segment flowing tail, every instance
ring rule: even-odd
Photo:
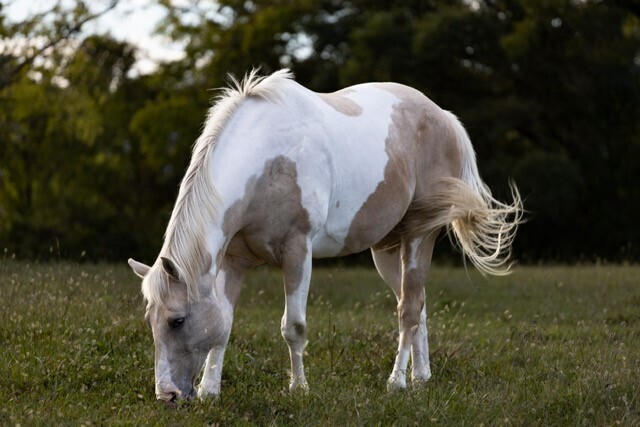
[[[504,275],[509,274],[512,263],[510,262],[511,248],[519,224],[523,223],[523,206],[521,197],[514,183],[510,182],[513,204],[506,204],[496,200],[480,177],[477,167],[475,153],[466,130],[454,114],[444,111],[455,133],[456,141],[461,148],[462,158],[462,170],[460,178],[442,178],[435,193],[416,202],[411,209],[415,213],[407,218],[414,218],[408,226],[410,234],[427,235],[445,226],[450,238],[481,272],[496,275]]]

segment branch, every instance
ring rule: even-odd
[[[5,72],[3,77],[0,81],[0,91],[14,83],[16,77],[22,69],[32,64],[35,59],[49,49],[70,38],[75,34],[80,32],[82,28],[85,24],[102,16],[116,7],[120,0],[111,0],[111,3],[103,10],[87,16],[70,26],[65,25],[59,35],[38,49],[33,53],[25,58],[11,69]],[[41,18],[55,10],[55,6],[52,10],[37,15]]]

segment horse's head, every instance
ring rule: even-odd
[[[189,398],[195,395],[195,381],[202,368],[209,350],[218,345],[224,345],[230,331],[230,319],[226,319],[215,294],[214,277],[208,273],[201,275],[199,283],[190,291],[179,267],[167,258],[161,258],[151,267],[130,259],[129,263],[134,272],[143,279],[142,290],[147,303],[145,319],[152,331],[155,347],[155,389],[157,400],[170,403],[182,398]]]

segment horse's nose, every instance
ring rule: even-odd
[[[157,399],[158,401],[163,403],[168,406],[174,406],[181,395],[177,392],[172,391],[170,392],[165,392],[162,396],[158,396]]]
[[[157,400],[167,404],[172,405],[176,403],[180,398],[182,394],[180,390],[176,387],[172,385],[162,385],[157,388],[156,394]]]

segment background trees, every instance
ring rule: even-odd
[[[186,44],[186,59],[161,65],[150,75],[134,76],[135,48],[104,35],[86,35],[68,30],[94,15],[79,1],[74,10],[50,10],[50,18],[18,30],[0,14],[0,35],[6,38],[16,34],[37,35],[48,41],[59,40],[37,55],[47,54],[43,61],[3,49],[0,53],[0,245],[25,256],[46,254],[59,244],[62,256],[120,259],[132,253],[155,256],[182,176],[212,93],[206,89],[224,85],[226,73],[241,75],[255,65],[268,73],[285,65],[292,68],[300,82],[318,91],[331,91],[350,84],[374,80],[398,81],[422,90],[442,107],[454,111],[466,125],[477,151],[482,174],[499,196],[506,196],[507,177],[512,177],[524,193],[531,220],[522,228],[516,244],[519,257],[524,260],[639,259],[640,232],[634,218],[640,207],[640,169],[635,165],[640,153],[640,9],[624,1],[525,0],[443,1],[400,0],[393,2],[355,0],[221,1],[217,3],[194,0],[177,6],[169,0],[158,0],[168,12],[158,31]]]

